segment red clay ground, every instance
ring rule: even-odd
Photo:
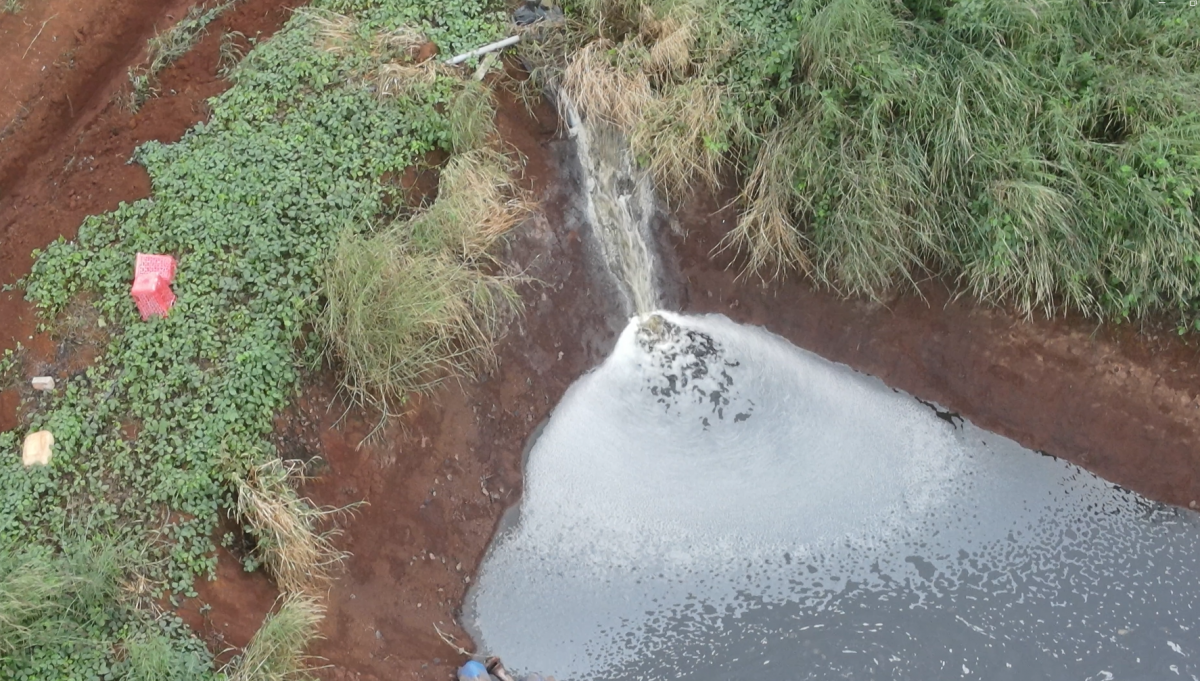
[[[682,273],[684,308],[690,312],[719,312],[741,322],[764,326],[806,349],[884,380],[888,385],[938,403],[985,428],[1083,466],[1104,477],[1159,501],[1196,508],[1200,495],[1200,350],[1191,338],[1180,338],[1170,324],[1147,324],[1143,328],[1104,326],[1077,317],[1026,320],[1008,311],[955,297],[943,282],[933,279],[922,284],[920,296],[905,293],[883,303],[846,299],[796,280],[763,287],[758,279],[737,278],[737,263],[727,256],[710,255],[735,218],[726,195],[691,204],[679,217],[689,236],[668,238],[675,270]]]
[[[453,619],[502,510],[519,497],[521,453],[526,439],[574,379],[605,357],[623,321],[604,278],[588,257],[567,143],[556,139],[554,114],[544,107],[531,119],[507,97],[499,118],[502,135],[528,157],[527,181],[544,210],[515,234],[508,256],[542,283],[525,290],[526,313],[501,345],[499,368],[476,381],[447,386],[372,443],[356,446],[374,423],[354,411],[338,429],[333,426],[345,408],[337,401],[332,373],[314,377],[297,406],[277,420],[276,440],[284,456],[325,458],[328,470],[307,489],[322,504],[369,502],[343,523],[342,546],[354,555],[330,595],[324,640],[313,651],[327,659],[329,679],[449,678],[459,657],[434,634],[434,624],[462,638]],[[799,345],[882,378],[890,384],[957,410],[980,425],[1078,462],[1122,484],[1163,500],[1186,505],[1200,496],[1197,456],[1199,374],[1196,350],[1169,333],[1136,334],[1131,328],[1095,330],[1083,320],[1022,322],[1005,313],[949,299],[943,287],[932,281],[924,289],[925,299],[900,295],[885,306],[842,300],[797,281],[767,288],[735,280],[724,259],[709,260],[708,251],[730,225],[731,215],[712,199],[691,205],[678,216],[689,237],[664,237],[680,308],[690,312],[718,312],[780,332]],[[173,140],[206,115],[203,101],[226,86],[215,77],[216,42],[223,29],[272,32],[285,16],[285,0],[246,0],[218,23],[195,51],[163,75],[165,97],[150,101],[136,117],[111,103],[148,36],[182,14],[183,3],[105,0],[78,7],[62,0],[28,0],[24,14],[0,17],[0,54],[8,83],[0,91],[0,112],[15,122],[0,139],[0,283],[9,283],[28,272],[30,252],[60,235],[73,236],[83,217],[147,195],[145,172],[125,163],[134,146],[148,139]],[[184,614],[216,651],[244,644],[270,607],[276,591],[263,576],[241,573],[236,560],[223,552],[217,581],[198,585],[207,614],[191,603]],[[30,342],[34,321],[18,293],[0,294],[0,349]],[[69,371],[59,345],[48,339],[34,339],[29,374],[47,367]],[[0,393],[0,429],[17,425],[17,395]]]

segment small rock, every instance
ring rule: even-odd
[[[22,462],[27,467],[34,465],[49,465],[52,453],[51,449],[54,441],[54,437],[51,432],[43,430],[29,434],[24,440]]]
[[[53,377],[47,376],[39,376],[32,379],[32,385],[33,389],[41,391],[52,390],[55,388],[55,381]]]

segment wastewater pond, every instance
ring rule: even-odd
[[[524,499],[492,543],[465,609],[464,621],[481,650],[501,656],[509,669],[555,675],[559,680],[650,679],[742,680],[771,679],[1200,679],[1200,518],[1190,511],[1151,502],[1059,459],[1028,450],[852,370],[797,348],[776,335],[717,316],[693,317],[661,313],[631,321],[608,359],[570,388],[528,453]]]

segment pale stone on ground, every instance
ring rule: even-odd
[[[51,450],[54,440],[51,432],[43,430],[29,434],[24,441],[22,463],[27,467],[33,465],[47,465],[51,458]]]

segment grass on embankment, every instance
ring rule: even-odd
[[[269,615],[241,655],[223,670],[227,675],[228,681],[279,681],[308,677],[303,671],[310,665],[303,652],[316,633],[318,626],[324,615],[324,608],[318,599],[308,595],[298,594],[282,597],[279,609]]]
[[[959,278],[965,288],[984,300],[1014,302],[1022,311],[1072,309],[1114,320],[1161,310],[1200,326],[1200,227],[1196,194],[1200,180],[1200,10],[1181,2],[1081,2],[1077,0],[762,0],[733,4],[702,0],[658,0],[648,4],[584,0],[585,40],[596,40],[570,58],[561,81],[585,111],[623,126],[635,151],[672,198],[714,181],[721,159],[737,164],[742,182],[740,221],[725,243],[747,254],[749,269],[769,275],[795,269],[844,292],[877,296],[899,283],[923,278],[929,269]]]
[[[71,324],[66,312],[89,300],[108,342],[91,367],[38,397],[18,431],[0,432],[0,563],[25,567],[0,573],[0,593],[29,593],[33,605],[0,600],[0,678],[125,679],[284,678],[296,672],[321,613],[318,600],[339,557],[328,542],[326,515],[294,491],[295,464],[282,463],[269,440],[275,415],[295,397],[302,366],[317,364],[326,340],[304,331],[323,311],[321,276],[337,244],[375,234],[370,225],[408,225],[410,240],[422,219],[430,229],[389,269],[439,267],[450,256],[465,277],[487,262],[480,249],[496,235],[475,236],[434,224],[437,204],[412,221],[396,178],[433,149],[470,154],[487,130],[492,108],[459,74],[431,68],[418,82],[382,94],[377,87],[386,69],[394,80],[411,65],[411,37],[425,35],[449,53],[492,41],[501,33],[503,14],[475,1],[438,8],[406,0],[327,0],[296,14],[274,38],[255,47],[231,73],[232,89],[210,101],[211,117],[173,144],[148,143],[134,156],[149,172],[153,196],[86,219],[75,242],[57,241],[39,254],[24,287],[54,329]],[[210,652],[166,607],[215,570],[214,536],[223,516],[238,517],[259,548],[245,562],[264,565],[287,594],[278,611],[242,655],[226,670],[214,670]],[[170,253],[178,259],[175,306],[165,319],[140,320],[128,292],[136,252]],[[66,566],[81,527],[95,528],[112,547],[133,547],[98,597],[71,600],[73,579],[108,564],[101,554]],[[23,468],[18,451],[25,433],[43,428],[55,434],[54,459],[47,467]],[[48,601],[24,586],[29,571],[65,588]],[[20,632],[68,631],[69,637],[35,638]]]
[[[489,254],[496,240],[522,219],[528,208],[512,179],[509,159],[491,150],[476,150],[452,157],[441,174],[438,199],[425,210],[367,235],[348,231],[338,240],[324,274],[326,307],[318,326],[347,370],[344,385],[354,397],[386,411],[411,393],[428,391],[447,378],[465,376],[495,361],[492,349],[507,317],[519,306],[512,274],[486,274],[482,268],[495,266]]]

